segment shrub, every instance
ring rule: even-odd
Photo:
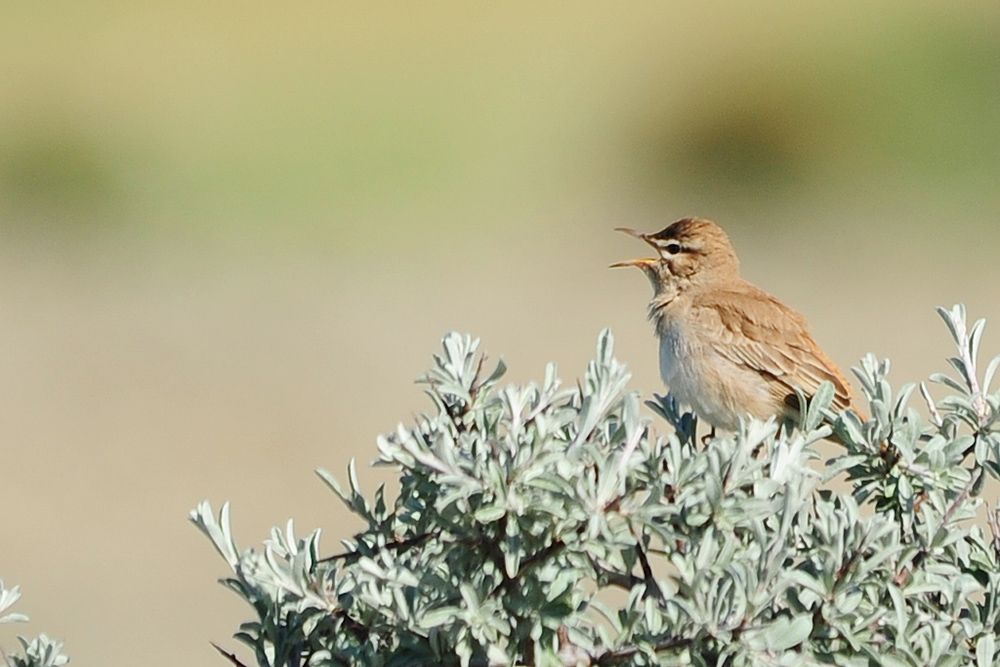
[[[62,653],[63,642],[52,640],[43,633],[36,638],[30,639],[19,636],[18,639],[22,646],[24,655],[1,652],[8,667],[60,667],[68,662],[69,658]],[[25,615],[8,611],[20,598],[20,590],[18,586],[7,589],[0,579],[0,623],[25,622],[29,620]]]
[[[997,513],[986,512],[980,496],[988,479],[1000,479],[1000,393],[987,393],[1000,359],[992,360],[981,381],[975,364],[984,321],[967,330],[964,307],[940,311],[957,345],[952,374],[930,377],[951,394],[935,402],[924,382],[918,386],[930,417],[911,406],[915,384],[894,392],[887,379],[890,363],[867,356],[856,371],[872,417],[864,422],[854,413],[832,414],[829,383],[808,401],[794,429],[748,419],[736,433],[700,440],[696,420],[667,395],[646,403],[666,424],[665,434],[655,434],[635,392],[625,391],[630,373],[613,356],[613,336],[605,330],[580,385],[564,389],[550,364],[541,384],[500,386],[504,364],[487,373],[475,339],[450,333],[423,382],[435,409],[377,441],[377,464],[399,472],[399,492],[393,501],[380,486],[371,499],[361,492],[352,461],[344,488],[329,472],[318,475],[366,526],[334,554],[320,549],[320,530],[298,539],[291,526],[274,530],[262,550],[239,550],[232,536],[228,504],[218,515],[204,502],[190,515],[233,569],[223,583],[248,602],[257,616],[235,635],[251,647],[260,666],[355,665],[567,666],[572,665],[990,665],[995,663],[1000,612]],[[835,456],[818,466],[817,443],[832,434],[840,441]],[[992,538],[972,519],[988,515]],[[837,494],[828,484],[839,478],[851,491]]]

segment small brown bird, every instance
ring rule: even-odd
[[[654,323],[659,341],[660,374],[674,396],[714,427],[736,431],[741,416],[790,418],[798,412],[795,386],[811,397],[823,381],[830,381],[836,389],[832,407],[839,411],[852,406],[856,399],[848,382],[809,334],[805,317],[739,276],[739,262],[727,235],[714,221],[685,217],[653,235],[625,228],[619,230],[648,242],[658,252],[658,258],[623,261],[611,266],[636,266],[642,269],[653,286],[654,295],[649,304],[649,318]]]

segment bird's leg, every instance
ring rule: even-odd
[[[713,439],[715,439],[716,431],[714,426],[710,426],[710,430],[708,434],[702,436],[701,441],[702,445],[705,446]]]

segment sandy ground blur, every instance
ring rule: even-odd
[[[555,361],[567,383],[581,376],[602,327],[614,328],[618,358],[630,364],[635,390],[659,392],[655,343],[644,313],[650,289],[639,272],[606,268],[646,250],[611,229],[623,225],[655,230],[688,213],[715,217],[732,235],[746,276],[803,312],[828,355],[846,369],[867,352],[892,357],[895,386],[947,369],[950,341],[933,308],[964,300],[973,318],[988,318],[982,364],[1000,351],[998,200],[953,194],[929,200],[922,182],[901,183],[890,166],[883,173],[892,188],[873,198],[883,172],[865,188],[747,200],[706,187],[650,188],[625,167],[619,132],[629,121],[657,123],[623,108],[670,95],[663,89],[690,86],[707,68],[791,28],[821,31],[837,12],[812,20],[791,2],[765,16],[743,11],[650,8],[627,16],[620,7],[562,16],[569,4],[523,21],[524,8],[481,13],[455,9],[422,31],[412,25],[419,11],[365,10],[347,20],[317,6],[276,17],[261,2],[203,11],[197,3],[130,11],[106,2],[95,17],[76,7],[51,20],[22,7],[10,32],[0,89],[45,98],[44,82],[68,91],[82,118],[113,113],[124,136],[146,136],[158,158],[132,174],[142,196],[113,211],[117,224],[69,230],[6,218],[0,250],[0,443],[5,509],[0,535],[0,577],[22,587],[29,626],[3,627],[0,644],[12,648],[14,632],[63,638],[74,664],[222,665],[209,640],[247,654],[229,637],[250,612],[215,582],[226,566],[186,518],[199,500],[229,501],[241,546],[257,546],[272,526],[293,518],[299,533],[322,527],[327,550],[358,526],[311,472],[320,466],[342,476],[349,459],[372,460],[375,437],[430,406],[412,380],[427,368],[443,334],[455,329],[479,335],[488,354],[506,358],[512,382],[540,378],[546,362]],[[357,106],[345,127],[371,132],[314,137],[323,106],[340,95]],[[400,127],[392,115],[425,83],[429,101]],[[280,135],[283,93],[307,111]],[[0,98],[0,117],[21,118],[18,99]],[[90,67],[104,77],[86,88],[72,73]],[[312,167],[310,160],[329,141],[332,162]],[[369,490],[386,477],[362,467],[361,478]],[[459,99],[439,118],[435,99]],[[0,132],[0,155],[17,141]],[[329,67],[330,78],[315,84],[308,77]],[[231,29],[232,11],[249,25]],[[356,171],[336,172],[342,156]],[[80,33],[89,46],[73,54]],[[420,148],[430,136],[437,152]]]

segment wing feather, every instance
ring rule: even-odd
[[[807,396],[813,396],[823,381],[831,381],[835,390],[833,407],[839,411],[853,406],[854,396],[849,384],[834,364],[822,351],[809,333],[805,319],[799,314],[762,290],[746,283],[740,289],[726,292],[713,291],[692,304],[693,314],[703,327],[716,330],[722,335],[707,337],[715,340],[714,349],[720,355],[772,379],[771,387],[777,399],[787,402],[794,399],[794,389],[797,385]]]

